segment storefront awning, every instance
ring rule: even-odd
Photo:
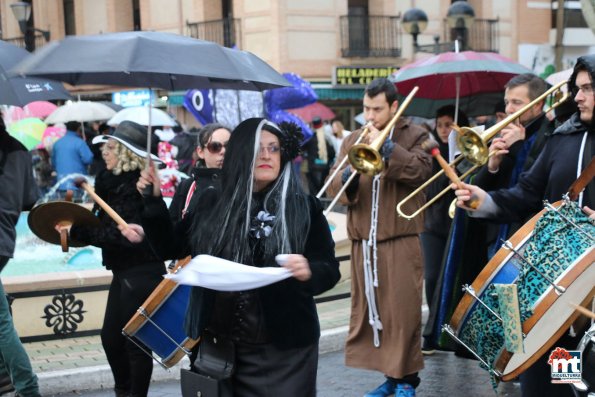
[[[364,95],[364,88],[352,88],[348,89],[328,88],[318,88],[314,87],[315,91],[318,96],[318,100],[321,101],[330,100],[328,101],[337,100],[356,100],[361,101]]]

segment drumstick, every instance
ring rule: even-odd
[[[128,224],[102,199],[95,192],[92,187],[88,185],[86,179],[81,177],[74,180],[75,185],[85,190],[100,207],[119,225],[127,229]]]
[[[460,179],[455,172],[442,156],[439,149],[438,144],[433,138],[430,138],[425,141],[421,145],[423,149],[433,156],[437,161],[450,181],[456,185],[458,189],[464,189],[463,185]],[[468,208],[476,209],[479,204],[478,199],[474,194],[471,198],[464,203]]]
[[[569,302],[569,305],[573,307],[582,314],[592,318],[595,319],[595,313],[581,306],[571,302]]]

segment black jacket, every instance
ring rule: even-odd
[[[586,127],[579,119],[578,114],[574,114],[568,121],[558,128],[548,140],[542,152],[531,169],[527,172],[522,174],[516,186],[510,189],[505,189],[489,193],[500,208],[498,218],[503,221],[521,220],[541,210],[543,206],[542,200],[546,199],[552,202],[559,200],[567,193],[570,186],[577,178],[577,167],[579,163],[579,153],[586,133],[588,145],[593,145],[595,131]],[[588,197],[583,204],[593,208],[594,204],[593,197]],[[583,169],[587,164],[583,159],[582,164]],[[595,183],[591,180],[590,185]]]
[[[169,213],[165,203],[161,197],[149,197],[145,198],[142,216],[142,224],[147,240],[162,260],[182,258],[190,254],[190,248],[185,233],[190,232],[195,214],[201,205],[211,208],[220,188],[220,169],[210,168],[194,168],[191,178],[184,179],[177,188],[169,208]],[[186,214],[182,220],[182,214],[188,192],[193,182],[196,182],[196,189],[193,194]]]
[[[22,210],[29,210],[38,198],[38,189],[32,171],[32,161],[30,155],[22,144],[8,134],[4,128],[0,126],[0,256],[12,257],[14,252],[16,237],[16,231],[15,227]]]
[[[150,264],[163,267],[163,263],[155,254],[147,242],[136,244],[129,242],[121,233],[116,224],[106,212],[102,210],[99,206],[95,205],[93,210],[99,218],[101,225],[97,227],[74,224],[70,231],[70,237],[75,240],[102,248],[103,265],[107,268],[115,271],[138,266],[145,266]],[[128,223],[141,223],[142,197],[136,189],[136,182],[140,175],[139,171],[123,172],[119,175],[114,175],[111,171],[103,170],[97,176],[95,180],[95,192],[117,213]]]

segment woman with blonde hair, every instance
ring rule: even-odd
[[[56,226],[57,230],[65,228],[69,231],[69,237],[79,242],[96,246],[102,249],[103,265],[114,274],[110,287],[101,334],[102,344],[114,377],[116,397],[147,396],[153,367],[152,358],[139,347],[122,335],[122,329],[160,282],[165,271],[164,263],[160,260],[146,241],[132,243],[122,235],[116,224],[107,213],[96,205],[93,209],[100,221],[100,226],[96,227],[84,225],[74,224],[70,227]],[[143,204],[142,196],[136,189],[136,183],[145,164],[146,159],[145,145],[147,137],[147,128],[130,121],[123,121],[116,129],[113,135],[96,136],[93,140],[94,144],[102,143],[101,153],[107,168],[100,171],[95,180],[95,192],[128,223],[140,223]],[[160,161],[156,156],[152,156],[154,161]]]

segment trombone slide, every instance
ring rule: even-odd
[[[346,182],[343,185],[339,191],[335,196],[333,200],[323,212],[323,214],[325,217],[329,214],[336,204],[340,198],[352,181],[357,175],[357,171],[353,170],[350,176]]]
[[[434,147],[430,152],[434,158],[435,158],[450,181],[456,185],[459,190],[463,188],[462,182],[455,172],[446,161],[440,153],[438,147]],[[465,202],[465,205],[471,208],[476,209],[479,205],[479,200],[474,194],[470,199]]]
[[[327,177],[327,180],[316,196],[316,198],[320,199],[324,193],[328,188],[332,182],[332,181],[336,176],[342,169],[343,165],[348,161],[349,157],[348,155],[345,155],[341,161],[337,166],[334,171],[331,175]],[[369,123],[364,126],[363,130],[360,134],[358,138],[353,145],[359,144],[363,139],[369,132]]]

